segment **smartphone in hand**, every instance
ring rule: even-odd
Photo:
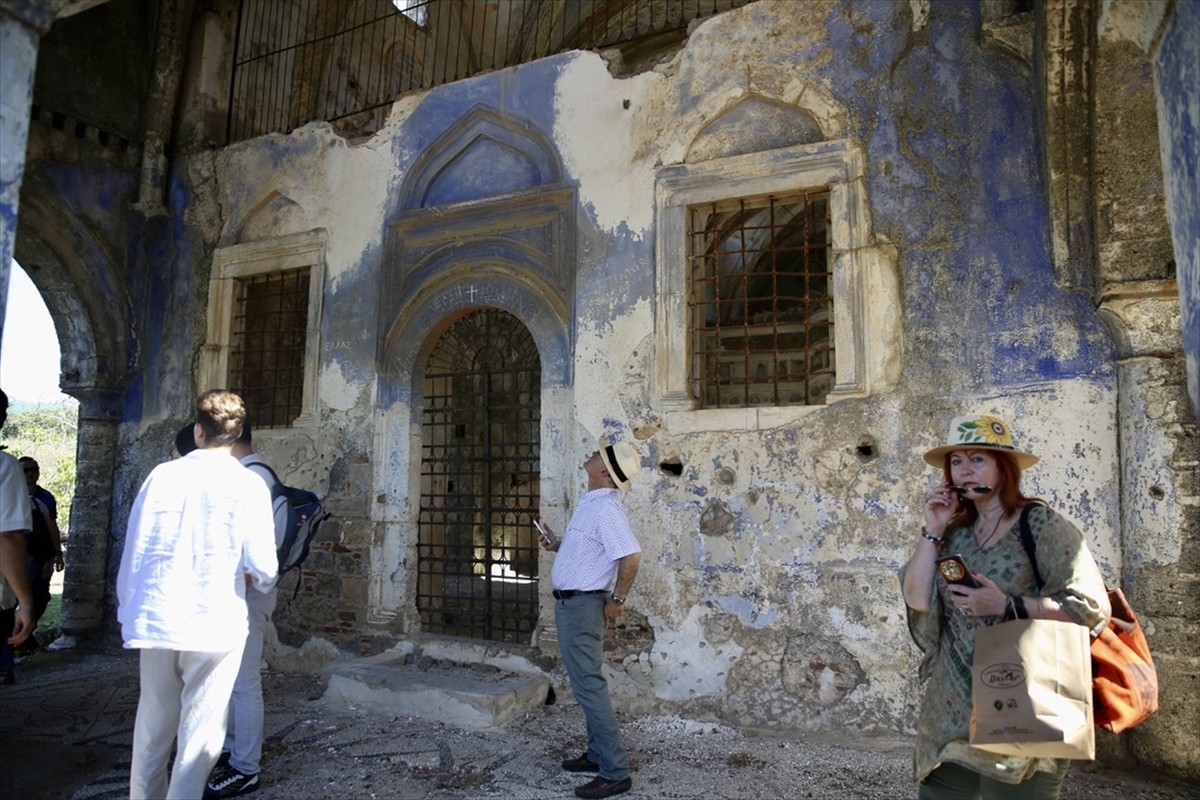
[[[981,584],[973,578],[961,555],[956,554],[936,559],[936,563],[938,571],[948,584],[956,584],[966,586],[970,588],[981,588]]]
[[[553,533],[543,527],[539,519],[534,519],[533,523],[539,534],[539,540],[547,547],[552,547],[556,544],[557,540]]]

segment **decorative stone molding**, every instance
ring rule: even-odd
[[[237,280],[255,275],[307,267],[309,271],[309,297],[302,408],[301,414],[294,422],[294,428],[315,428],[318,422],[317,377],[321,347],[321,323],[325,281],[325,257],[326,233],[321,229],[265,241],[247,243],[216,249],[210,278],[206,341],[201,350],[196,375],[196,394],[228,384],[229,355],[232,348],[232,326],[236,285]]]
[[[866,396],[896,384],[902,364],[901,308],[896,254],[893,248],[876,244],[866,195],[865,158],[860,150],[843,139],[728,157],[661,169],[656,182],[657,230],[656,248],[657,274],[656,313],[657,393],[661,403],[673,414],[670,423],[672,430],[745,429],[772,427],[811,412],[812,406],[699,410],[689,388],[686,215],[690,205],[768,194],[786,194],[807,188],[829,187],[832,233],[836,381],[826,403]]]

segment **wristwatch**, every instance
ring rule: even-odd
[[[623,606],[626,601],[625,597],[618,596],[614,594],[610,599],[613,604],[617,606]]]

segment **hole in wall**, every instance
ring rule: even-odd
[[[860,460],[864,462],[870,461],[878,456],[878,447],[876,442],[873,437],[864,437],[856,447],[856,453]]]
[[[658,469],[673,476],[678,476],[682,474],[683,466],[680,460],[676,459],[668,459],[661,462]]]
[[[1164,498],[1166,494],[1164,490],[1157,486],[1152,486],[1148,491],[1149,495],[1156,500],[1160,500]]]

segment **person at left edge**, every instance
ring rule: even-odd
[[[33,528],[29,497],[19,464],[11,454],[0,452],[0,637],[7,638],[5,653],[6,663],[0,666],[3,671],[3,683],[13,683],[12,647],[25,641],[33,631],[32,614],[34,603],[28,576],[26,534]],[[8,396],[0,389],[0,429],[7,420]]]
[[[117,582],[118,611],[125,647],[140,650],[140,695],[134,730],[130,783],[130,799],[200,798],[224,740],[227,710],[248,631],[245,593],[248,584],[263,592],[278,580],[270,493],[261,481],[252,479],[231,452],[247,415],[241,397],[229,391],[209,391],[196,401],[195,451],[154,468],[141,487],[131,510]],[[172,742],[177,738],[176,758],[168,776]]]

